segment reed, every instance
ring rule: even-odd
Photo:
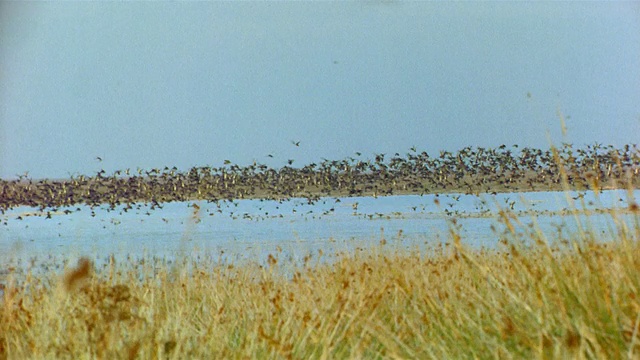
[[[263,264],[224,264],[211,260],[195,261],[185,258],[176,264],[145,260],[116,263],[113,259],[101,268],[84,259],[63,274],[54,272],[27,277],[19,283],[9,281],[0,304],[0,358],[16,359],[34,358],[321,358],[640,358],[640,215],[636,201],[629,200],[629,207],[609,212],[613,226],[608,239],[586,226],[572,234],[550,238],[519,223],[518,216],[506,209],[497,217],[496,232],[501,244],[495,249],[470,249],[453,221],[449,243],[420,250],[394,247],[392,239],[382,239],[377,247],[340,255],[330,262],[309,260],[294,266],[276,252]]]

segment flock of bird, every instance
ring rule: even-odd
[[[564,144],[560,147],[544,150],[502,145],[495,149],[466,147],[457,152],[442,151],[434,157],[413,147],[403,156],[397,153],[392,156],[377,154],[371,159],[363,160],[361,154],[339,161],[326,160],[295,168],[290,165],[277,169],[256,163],[248,166],[238,166],[227,161],[220,167],[202,166],[180,172],[176,167],[146,170],[119,170],[109,175],[102,169],[93,176],[79,175],[63,180],[35,180],[22,176],[14,180],[0,180],[0,213],[18,206],[38,207],[47,216],[61,208],[66,212],[79,205],[100,206],[127,211],[144,204],[154,208],[171,201],[204,200],[216,202],[247,198],[257,198],[282,201],[293,198],[305,198],[311,205],[322,197],[379,196],[394,194],[420,194],[454,192],[469,194],[562,189],[563,183],[574,189],[604,188],[617,182],[621,186],[640,187],[640,150],[636,144],[618,148],[596,144],[577,149],[571,144]]]

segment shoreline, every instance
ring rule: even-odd
[[[25,206],[40,209],[41,215],[57,213],[59,208],[87,205],[94,207],[106,205],[117,207],[135,204],[149,204],[153,207],[160,206],[165,203],[180,201],[208,201],[212,202],[241,200],[246,199],[282,201],[293,199],[307,199],[311,204],[323,198],[380,197],[399,195],[431,195],[464,194],[468,195],[539,192],[596,191],[640,189],[640,176],[632,179],[612,179],[595,188],[582,182],[569,184],[554,183],[533,185],[518,183],[507,184],[501,183],[486,183],[476,188],[457,184],[444,187],[434,187],[426,181],[421,183],[422,187],[407,188],[407,183],[398,182],[396,186],[380,183],[357,184],[351,189],[333,189],[323,190],[316,187],[308,190],[303,189],[287,192],[278,192],[268,188],[248,190],[249,185],[239,184],[224,191],[211,191],[206,194],[172,192],[166,193],[161,192],[146,194],[149,196],[126,196],[126,187],[108,189],[100,182],[88,182],[79,187],[80,190],[88,191],[92,196],[78,196],[54,199],[43,199],[42,193],[32,192],[31,198],[10,203],[5,199],[0,200],[0,210],[5,211],[16,207]],[[70,192],[66,186],[71,180],[54,181],[46,180],[44,184],[56,188],[62,188],[64,192]],[[8,187],[5,181],[0,181],[4,188]],[[22,188],[28,185],[13,185]],[[42,183],[35,183],[42,187]]]
[[[437,157],[431,157],[425,152],[412,151],[403,157],[398,154],[385,160],[384,154],[377,155],[374,160],[348,159],[336,161],[326,160],[319,164],[314,163],[299,167],[270,168],[258,163],[242,167],[231,163],[219,168],[209,167],[194,167],[182,173],[175,168],[142,170],[132,173],[128,170],[116,171],[111,175],[102,170],[94,176],[81,175],[67,179],[49,180],[35,180],[24,177],[14,180],[0,180],[0,211],[23,205],[44,209],[53,209],[81,204],[99,206],[106,204],[112,207],[142,203],[151,204],[152,208],[167,202],[196,200],[225,201],[248,199],[283,200],[293,198],[306,198],[311,204],[322,197],[341,197],[398,195],[507,193],[538,191],[595,190],[640,188],[640,152],[635,145],[619,149],[612,147],[588,146],[584,149],[573,149],[570,144],[546,150],[502,146],[496,149],[472,148],[468,147],[455,153],[443,152]]]

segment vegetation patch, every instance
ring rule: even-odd
[[[602,243],[599,233],[583,231],[562,239],[547,239],[540,232],[529,231],[525,242],[515,234],[521,229],[513,212],[502,211],[499,220],[503,229],[500,246],[492,251],[467,248],[453,221],[449,243],[414,252],[391,247],[390,240],[381,239],[379,246],[340,256],[330,263],[308,257],[304,263],[293,267],[276,253],[270,255],[265,265],[253,264],[235,265],[185,259],[172,265],[141,260],[118,264],[114,260],[99,269],[85,258],[62,274],[53,272],[19,282],[8,281],[0,305],[0,358],[435,358],[637,358],[640,354],[640,215],[634,201],[623,214],[611,213],[616,240]]]

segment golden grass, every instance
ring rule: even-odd
[[[206,261],[196,262],[186,259],[173,266],[143,261],[119,264],[113,260],[100,269],[84,259],[63,275],[50,273],[37,277],[28,275],[24,281],[6,287],[0,305],[0,358],[99,358],[103,359],[210,358],[457,358],[640,358],[640,232],[638,207],[633,201],[625,213],[632,212],[632,227],[614,212],[614,241],[600,242],[600,233],[583,230],[566,239],[545,239],[541,232],[529,231],[525,244],[514,236],[520,226],[514,213],[502,212],[499,220],[505,230],[497,250],[474,250],[466,247],[453,222],[449,244],[421,250],[401,250],[384,238],[380,246],[341,256],[331,262],[310,261],[294,268],[276,254],[269,255],[267,264],[223,265]]]

